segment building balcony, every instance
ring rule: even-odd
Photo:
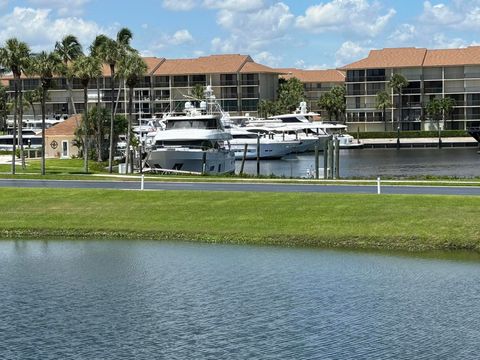
[[[238,84],[239,83],[235,80],[224,80],[220,82],[220,86],[237,86]]]
[[[242,80],[241,85],[242,86],[246,86],[259,85],[259,80]]]

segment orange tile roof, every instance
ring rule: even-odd
[[[0,79],[0,84],[1,82],[2,86],[8,87],[9,85],[9,79],[3,78],[4,79]]]
[[[190,59],[166,59],[156,70],[153,74],[159,76],[166,75],[210,74],[246,72],[255,73],[278,73],[276,70],[260,64],[255,63],[249,55],[231,54],[226,54],[224,55],[213,55]]]
[[[152,75],[154,72],[159,67],[161,63],[165,61],[165,59],[163,58],[151,57],[143,57],[143,59],[147,66],[147,75]],[[110,77],[111,75],[110,66],[107,64],[103,64],[102,71],[102,75],[105,77]]]
[[[243,66],[240,71],[240,73],[265,73],[278,74],[281,72],[277,70],[279,69],[274,69],[264,65],[256,63],[252,61],[247,61]]]
[[[67,119],[45,130],[45,135],[48,136],[60,136],[58,135],[69,136],[74,135],[76,128],[80,126],[82,114],[78,114],[74,115]]]
[[[422,48],[387,48],[379,50],[371,50],[367,58],[357,61],[342,67],[338,70],[366,69],[371,68],[386,68],[409,67],[422,67],[428,49]]]
[[[345,73],[341,71],[333,69],[323,70],[307,70],[291,68],[285,68],[283,69],[276,69],[282,73],[280,77],[287,80],[293,77],[297,78],[303,83],[343,83],[345,80]]]
[[[477,65],[480,65],[480,46],[470,46],[470,47],[458,49],[450,49],[428,50],[424,61],[423,66],[427,67],[444,66]]]

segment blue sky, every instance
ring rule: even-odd
[[[66,34],[75,34],[86,48],[96,35],[102,33],[112,36],[122,27],[129,27],[134,33],[133,45],[144,55],[172,58],[182,58],[221,53],[236,53],[249,54],[258,62],[275,67],[322,68],[334,68],[362,58],[373,48],[414,46],[432,48],[464,47],[477,44],[480,27],[480,0],[448,0],[438,1],[404,0],[400,1],[350,0],[282,0],[139,0],[133,1],[95,0],[0,0],[0,44],[10,37],[16,37],[28,43],[34,51],[51,49],[56,41]]]

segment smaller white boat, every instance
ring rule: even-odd
[[[232,151],[234,151],[236,159],[243,159],[245,151],[245,146],[247,146],[247,151],[245,155],[245,159],[257,159],[257,149],[259,146],[259,159],[277,159],[282,157],[295,151],[301,143],[299,140],[291,139],[282,139],[277,136],[271,131],[267,129],[259,129],[233,128],[229,130],[233,138],[230,141]]]

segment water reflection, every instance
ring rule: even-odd
[[[133,241],[19,242],[0,242],[0,358],[97,358],[240,359],[251,358],[274,359],[372,359],[427,358],[476,359],[480,348],[478,344],[480,313],[480,263],[477,255],[462,253],[423,254],[417,259],[401,253],[388,254],[314,249],[210,245]]]

